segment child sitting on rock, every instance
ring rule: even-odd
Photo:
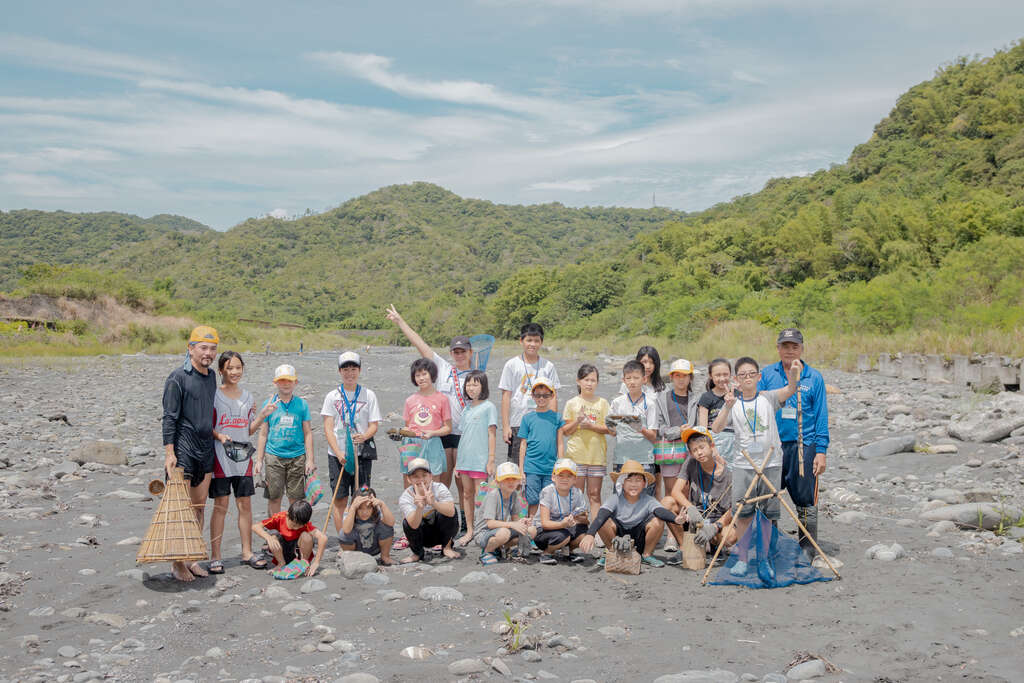
[[[529,521],[520,519],[520,502],[518,488],[523,478],[517,465],[511,462],[504,462],[497,467],[495,476],[497,487],[488,492],[485,497],[474,525],[474,539],[481,549],[480,562],[486,566],[498,562],[496,551],[502,548],[511,548],[517,544],[520,536],[534,537],[536,529]]]
[[[640,553],[643,563],[653,567],[663,567],[665,563],[653,556],[653,552],[664,530],[664,522],[676,522],[676,516],[644,490],[653,485],[656,477],[644,469],[643,465],[633,460],[627,460],[618,472],[612,472],[613,483],[622,478],[621,490],[613,493],[605,500],[587,531],[580,539],[579,548],[585,552],[591,552],[595,543],[594,535],[598,533],[607,547],[611,547],[613,538],[627,536],[633,539],[635,549]],[[598,562],[599,566],[605,565],[603,556]]]
[[[540,530],[536,535],[535,544],[542,552],[539,560],[541,564],[551,565],[556,563],[555,553],[565,547],[572,549],[578,547],[581,539],[587,529],[589,503],[587,497],[576,487],[577,475],[577,465],[572,459],[564,458],[555,463],[551,484],[545,487],[540,494],[539,515]],[[572,561],[581,561],[583,557],[569,554]]]
[[[376,497],[374,489],[363,486],[359,495],[354,498],[344,517],[339,536],[340,550],[364,552],[372,556],[380,555],[379,564],[386,566],[393,565],[390,555],[394,534],[395,518],[384,501]]]
[[[309,567],[305,570],[305,576],[313,576],[317,570],[328,540],[326,535],[311,523],[312,508],[306,500],[298,500],[291,503],[287,511],[281,511],[262,521],[254,530],[257,535],[265,540],[273,556],[273,564],[278,567],[284,567],[294,561],[307,562]],[[314,542],[317,546],[314,558]]]

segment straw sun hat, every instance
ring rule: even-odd
[[[614,482],[617,482],[620,475],[624,475],[627,477],[632,474],[642,474],[645,478],[647,485],[653,484],[656,480],[654,475],[644,470],[643,466],[635,460],[627,460],[623,465],[619,472],[612,472],[610,476]]]

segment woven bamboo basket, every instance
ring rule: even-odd
[[[706,567],[706,554],[704,546],[696,543],[696,534],[691,532],[684,532],[681,548],[683,567],[690,570],[704,570]]]
[[[173,468],[156,511],[140,547],[136,560],[138,564],[174,561],[196,561],[208,559],[208,553],[202,537],[202,531],[195,517],[186,483],[183,477],[183,468]]]

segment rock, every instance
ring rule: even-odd
[[[212,647],[205,651],[205,656],[210,659],[218,659],[223,658],[225,654],[224,650],[219,647]]]
[[[77,647],[66,645],[59,648],[57,652],[60,657],[67,658],[74,658],[79,656],[81,652]]]
[[[414,660],[423,660],[433,656],[434,653],[429,649],[419,646],[409,646],[400,651],[401,656]]]
[[[78,574],[84,576],[92,576],[98,574],[97,570],[90,568],[83,568],[78,571]]]
[[[142,570],[137,568],[134,568],[118,572],[117,576],[122,576],[133,580],[142,582],[149,579],[149,574]]]
[[[139,492],[117,489],[106,494],[105,497],[112,498],[116,498],[128,501],[136,502],[150,499],[150,496],[143,494]]]
[[[487,671],[488,667],[482,660],[473,658],[466,658],[454,661],[448,665],[449,672],[454,675],[465,675],[477,673],[481,673]]]
[[[947,431],[950,436],[962,441],[977,442],[995,442],[1007,437],[1016,429],[1024,426],[1024,412],[1017,412],[1009,413],[998,410],[981,410],[971,412],[951,421],[947,427]]]
[[[464,597],[462,593],[455,589],[448,587],[428,586],[423,588],[419,592],[419,597],[424,600],[437,602],[454,601],[462,601]]]
[[[359,672],[357,673],[349,674],[337,680],[335,683],[380,683],[380,680],[375,676],[371,674],[363,672]]]
[[[29,613],[30,616],[37,617],[43,617],[52,616],[56,610],[51,606],[41,606],[31,610]]]
[[[136,536],[131,536],[117,541],[115,545],[119,546],[134,545],[139,545],[142,541],[142,539]]]
[[[998,502],[1005,494],[997,489],[985,488],[972,488],[963,492],[967,502]]]
[[[835,520],[840,523],[847,524],[851,524],[866,520],[867,516],[864,512],[856,511],[846,511],[836,516]]]
[[[500,674],[507,677],[512,676],[512,671],[504,661],[498,657],[494,657],[491,661],[491,668]]]
[[[286,614],[292,614],[296,615],[309,614],[315,612],[316,608],[310,603],[303,601],[294,601],[282,606],[281,611]]]
[[[538,670],[536,675],[538,679],[554,680],[559,678],[557,675],[552,673],[545,670]]]
[[[926,452],[930,454],[955,454],[959,452],[959,448],[954,444],[936,444],[934,445],[930,445],[925,448]]]
[[[385,601],[391,601],[407,599],[409,596],[402,592],[394,590],[390,590],[385,592],[381,594],[381,599]]]
[[[331,643],[332,649],[339,652],[346,653],[355,651],[355,646],[352,642],[343,640],[336,640]]]
[[[886,456],[898,453],[907,452],[912,452],[916,444],[916,435],[912,434],[903,434],[883,439],[860,447],[858,454],[861,459],[868,459]]]
[[[343,576],[350,579],[360,578],[369,573],[377,571],[378,566],[376,560],[373,556],[367,554],[359,551],[342,551],[338,559],[339,568]]]
[[[893,417],[897,415],[910,415],[913,411],[912,407],[902,404],[893,404],[886,409],[885,413],[886,417]]]
[[[521,652],[520,657],[525,661],[533,663],[541,661],[542,657],[539,653],[534,650],[525,650]]]
[[[931,555],[934,557],[942,559],[948,559],[954,556],[953,552],[949,548],[943,547],[938,547],[932,550]]]
[[[81,618],[86,616],[87,612],[85,609],[78,607],[72,607],[62,611],[60,615],[70,618]]]
[[[130,449],[130,455],[133,457],[144,457],[154,455],[155,451],[154,449],[149,447],[143,446],[135,446]]]
[[[796,680],[800,681],[823,676],[828,672],[824,661],[818,659],[814,659],[794,666],[787,673],[787,677],[791,680]]]
[[[471,571],[462,577],[459,582],[461,584],[474,584],[478,583],[497,584],[502,584],[505,582],[504,578],[494,573],[485,571]]]
[[[725,670],[716,669],[707,671],[699,670],[691,670],[685,671],[675,674],[664,675],[655,679],[654,683],[736,683],[740,679],[735,673]]]
[[[1024,553],[1024,546],[1022,546],[1020,542],[1012,540],[1008,540],[999,547],[999,550],[1005,555],[1012,555]]]
[[[265,597],[270,600],[288,600],[292,599],[291,594],[285,589],[279,586],[273,586],[273,585],[266,588],[264,592]]]
[[[315,578],[310,578],[305,581],[300,589],[300,593],[307,594],[321,591],[327,589],[327,584],[322,580]]]
[[[929,500],[938,500],[948,504],[958,504],[967,502],[966,497],[961,491],[950,489],[939,489],[932,491],[929,495]]]
[[[984,464],[982,460],[977,458],[971,458],[964,463],[966,467],[973,468],[979,468]]]
[[[547,639],[544,645],[549,648],[563,647],[569,649],[573,647],[572,643],[563,636],[559,634],[557,634]]]
[[[65,461],[58,464],[50,470],[50,475],[55,478],[59,479],[65,476],[76,473],[79,468],[79,465],[72,461]]]
[[[785,675],[780,673],[773,672],[764,675],[761,679],[761,683],[787,683],[788,679]]]
[[[121,445],[115,442],[102,440],[86,441],[69,455],[68,459],[80,465],[86,463],[96,463],[108,465],[128,465],[127,455]]]
[[[1018,540],[1024,538],[1024,528],[1016,526],[1013,526],[1008,529],[1006,533],[1009,538]]]
[[[389,584],[390,580],[389,576],[380,572],[374,572],[363,575],[363,580],[364,584],[380,586]]]
[[[883,544],[876,544],[872,546],[865,551],[865,558],[883,561],[892,561],[900,558],[905,555],[905,551],[897,542],[890,546]]]
[[[123,617],[119,615],[110,613],[91,613],[85,619],[87,622],[109,626],[113,628],[124,628],[127,624],[127,620]]]
[[[925,511],[920,515],[921,519],[929,521],[950,521],[962,528],[983,529],[989,530],[998,528],[1001,522],[1008,520],[1014,522],[1022,517],[1020,509],[1007,505],[1002,505],[994,503],[965,503],[954,505],[948,505],[932,510]]]
[[[598,629],[598,632],[610,639],[623,638],[628,634],[624,628],[616,626],[606,626]]]

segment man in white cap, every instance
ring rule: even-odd
[[[294,393],[297,383],[297,375],[293,366],[284,363],[275,369],[274,382],[277,391],[274,396],[266,401],[264,406],[275,405],[274,409],[260,427],[257,450],[254,460],[254,473],[258,474],[265,469],[265,496],[268,501],[268,518],[280,512],[282,497],[286,492],[290,502],[305,499],[305,479],[315,468],[313,442],[308,404]]]
[[[429,462],[422,458],[415,458],[408,463],[407,472],[411,485],[400,495],[399,506],[403,517],[402,526],[412,554],[401,562],[406,563],[421,561],[426,558],[425,548],[440,545],[446,558],[456,559],[462,556],[451,547],[459,528],[454,500],[449,489],[441,483],[433,481]]]
[[[374,439],[381,419],[380,410],[375,392],[359,383],[361,371],[361,360],[359,355],[351,350],[339,355],[338,366],[342,383],[326,395],[322,407],[323,428],[328,447],[330,490],[337,491],[335,499],[332,503],[332,513],[336,530],[340,532],[349,496],[357,496],[361,487],[371,487],[372,462],[377,459],[377,451]],[[355,479],[356,474],[354,458],[358,460],[358,483]],[[340,475],[340,487],[337,480]]]

